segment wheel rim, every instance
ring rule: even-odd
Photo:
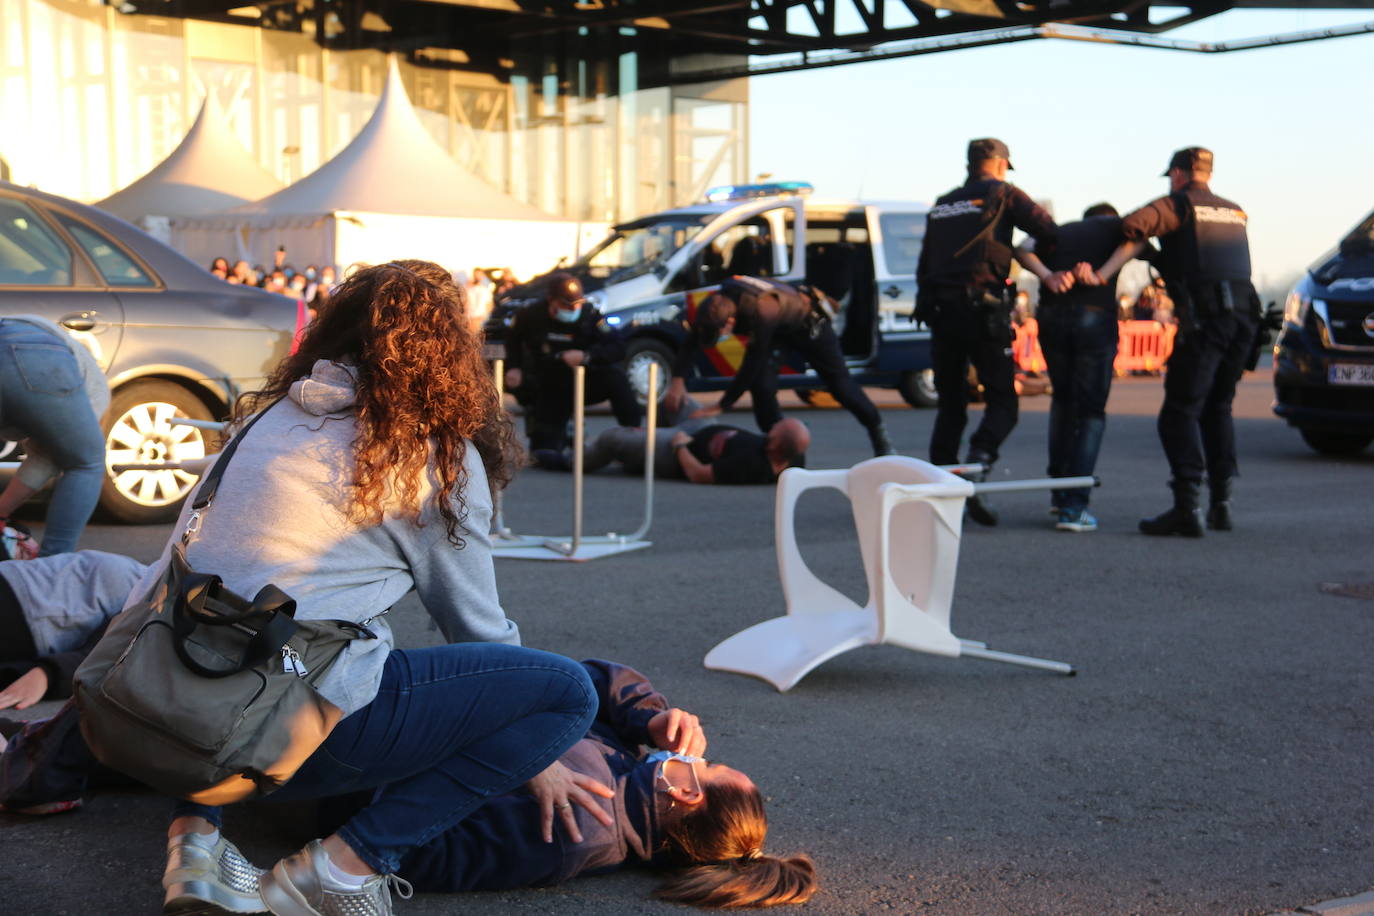
[[[670,376],[670,367],[666,359],[656,352],[649,350],[643,350],[634,354],[629,358],[626,369],[628,378],[638,400],[642,403],[647,402],[648,396],[650,365],[659,365],[657,395],[660,400],[666,391]]]
[[[199,428],[171,424],[171,419],[185,416],[175,405],[164,402],[150,402],[135,405],[116,420],[106,437],[106,469],[117,491],[129,502],[146,507],[160,507],[172,504],[185,497],[199,477],[180,469],[113,471],[115,465],[176,463],[205,457],[206,453],[205,441]]]
[[[934,380],[934,374],[933,369],[927,369],[918,373],[916,382],[918,390],[928,398],[933,399],[937,398],[937,393]]]

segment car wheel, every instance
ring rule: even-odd
[[[173,417],[214,420],[204,403],[182,386],[161,380],[143,380],[126,385],[115,392],[105,419],[107,475],[101,490],[100,507],[117,521],[136,524],[154,524],[176,519],[183,500],[197,482],[199,476],[178,469],[114,471],[115,466],[132,464],[157,465],[204,457],[207,453],[207,434],[195,427],[171,424]]]
[[[911,406],[917,408],[929,408],[938,406],[938,396],[935,386],[933,369],[906,372],[901,377],[898,384],[898,391],[906,402]]]
[[[1305,442],[1319,453],[1336,456],[1351,456],[1359,454],[1374,441],[1374,434],[1351,432],[1347,431],[1301,428],[1300,432]]]
[[[794,393],[803,404],[815,408],[834,408],[840,405],[829,391],[822,389],[794,389]]]
[[[646,404],[648,400],[649,374],[651,365],[658,365],[657,398],[660,402],[667,390],[672,377],[672,366],[674,355],[668,346],[662,342],[651,338],[640,338],[629,343],[625,365],[626,373],[636,397],[641,404]]]

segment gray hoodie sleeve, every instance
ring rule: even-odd
[[[409,564],[417,596],[449,642],[498,642],[520,645],[520,637],[517,625],[507,618],[501,606],[496,586],[489,533],[492,513],[492,503],[484,469],[475,447],[469,443],[465,453],[467,479],[464,491],[467,514],[461,535],[466,545],[459,550],[448,541],[442,517],[435,510],[425,511],[424,526],[418,529],[408,522],[395,529],[395,535]]]

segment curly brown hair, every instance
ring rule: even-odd
[[[356,419],[355,460],[348,512],[359,524],[378,525],[386,512],[397,509],[420,525],[419,487],[431,464],[437,483],[434,498],[452,544],[463,547],[461,533],[466,517],[464,454],[469,441],[477,448],[493,491],[510,482],[519,452],[509,419],[498,398],[493,378],[482,357],[480,336],[467,326],[465,294],[441,266],[421,260],[400,260],[355,271],[336,288],[305,331],[295,352],[280,362],[262,389],[241,396],[234,410],[238,420],[283,397],[296,380],[308,376],[319,359],[356,367]]]

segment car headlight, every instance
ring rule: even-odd
[[[1310,298],[1295,288],[1288,296],[1285,303],[1283,318],[1285,325],[1301,328],[1311,304]]]

